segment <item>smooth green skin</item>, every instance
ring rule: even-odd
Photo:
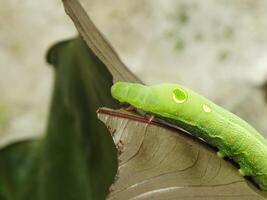
[[[151,86],[146,86],[141,84],[122,82],[117,82],[112,86],[111,91],[112,96],[121,102],[128,103],[134,107],[139,109],[175,124],[196,136],[201,138],[211,145],[219,149],[218,155],[221,157],[229,157],[239,164],[240,168],[239,171],[242,176],[251,176],[254,181],[258,184],[261,190],[267,191],[267,140],[250,125],[239,117],[217,105],[204,97],[184,87],[174,84],[163,84]],[[175,90],[177,95],[172,94]]]

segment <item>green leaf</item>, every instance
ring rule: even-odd
[[[31,140],[27,141],[19,142],[13,144],[6,147],[0,151],[0,200],[15,200],[19,199],[36,200],[37,198],[36,187],[38,183],[38,179],[37,178],[39,169],[40,159],[40,149],[41,141],[37,140],[36,141]]]
[[[58,46],[61,55],[58,59],[56,67],[56,79],[54,95],[54,99],[51,110],[51,116],[48,127],[46,142],[44,146],[44,162],[50,159],[49,165],[45,167],[42,173],[43,185],[41,186],[43,199],[52,199],[58,190],[62,190],[58,198],[69,199],[100,199],[104,198],[116,172],[116,152],[111,139],[102,125],[96,118],[96,111],[99,106],[106,105],[116,107],[116,102],[110,97],[110,89],[112,81],[112,77],[104,66],[88,49],[81,39],[79,38],[66,44],[63,50]]]
[[[43,139],[36,141],[27,141],[12,145],[5,148],[0,151],[0,197],[4,200],[21,200],[38,199],[42,200],[75,199],[104,199],[108,192],[108,188],[113,181],[117,168],[116,150],[113,144],[111,136],[107,133],[107,129],[103,125],[96,117],[96,110],[101,106],[117,107],[117,103],[110,97],[110,89],[112,82],[112,77],[103,64],[88,48],[84,43],[80,37],[75,39],[62,42],[53,46],[48,53],[47,60],[55,66],[55,84],[46,134]]]

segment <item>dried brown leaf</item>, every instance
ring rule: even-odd
[[[179,130],[155,121],[149,124],[144,117],[121,110],[117,111],[104,108],[98,111],[98,117],[104,122],[111,132],[118,151],[119,166],[115,183],[112,185],[110,194],[108,200],[123,199],[141,200],[148,199],[228,199],[241,199],[245,200],[264,199],[250,182],[239,175],[237,171],[237,167],[228,161],[221,159],[216,155],[216,151],[205,143]]]
[[[118,55],[103,35],[96,27],[93,23],[88,15],[83,8],[78,0],[63,0],[64,7],[66,12],[70,17],[75,25],[78,31],[81,35],[89,47],[94,53],[105,65],[113,76],[113,82],[120,81],[137,82],[141,82],[140,79],[135,76],[125,65],[121,60]]]

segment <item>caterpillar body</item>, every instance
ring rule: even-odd
[[[211,145],[220,149],[217,153],[219,157],[229,157],[240,165],[239,173],[243,176],[250,176],[262,191],[267,191],[267,140],[250,125],[242,119],[212,102],[204,97],[184,87],[174,84],[162,84],[151,86],[146,86],[141,84],[122,82],[116,82],[111,89],[112,97],[122,102],[128,103],[134,107],[168,121],[180,127],[196,136],[201,138]]]

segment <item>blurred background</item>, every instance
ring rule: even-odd
[[[192,0],[172,0],[166,1],[152,0],[127,1],[123,0],[82,0],[81,2],[96,25],[106,37],[129,68],[147,84],[152,84],[164,82],[174,82],[190,88],[207,97],[245,119],[267,137],[267,106],[263,86],[267,78],[267,0],[208,0],[204,1]],[[18,0],[10,0],[0,2],[0,145],[2,146],[11,141],[36,135],[42,135],[45,129],[49,103],[51,95],[53,76],[52,68],[45,63],[45,53],[51,45],[59,41],[77,35],[73,24],[64,11],[61,1],[47,0],[41,3],[35,0],[26,0],[22,3]]]

